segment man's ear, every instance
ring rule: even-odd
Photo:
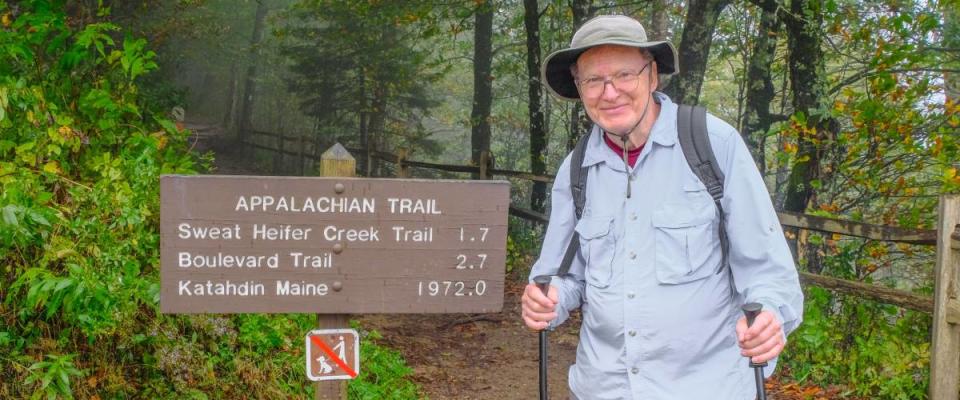
[[[654,60],[651,65],[650,78],[649,86],[651,91],[651,93],[659,89],[659,76],[657,66],[657,62]]]

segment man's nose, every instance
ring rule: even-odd
[[[603,82],[603,88],[601,93],[601,97],[607,99],[614,99],[619,97],[620,91],[616,86],[612,80],[608,79]]]

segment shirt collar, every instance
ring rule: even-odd
[[[678,107],[671,100],[667,95],[660,92],[653,92],[661,106],[660,112],[657,119],[651,129],[648,141],[663,146],[672,146],[676,143],[677,137],[677,126],[676,124]]]

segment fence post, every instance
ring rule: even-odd
[[[398,151],[396,163],[397,165],[397,178],[409,178],[410,176],[409,166],[405,164],[408,156],[408,148],[399,148]]]
[[[303,177],[304,174],[305,150],[305,139],[303,134],[301,132],[299,139],[299,157],[298,174]]]
[[[489,170],[488,172],[490,157],[490,153],[487,151],[482,151],[480,155],[479,177],[483,180],[489,179]]]
[[[956,400],[960,394],[960,301],[958,301],[957,281],[960,276],[960,196],[941,195],[940,199],[938,220],[937,259],[935,275],[935,283],[930,382],[930,400]]]
[[[274,159],[274,174],[279,174],[283,168],[284,154],[284,136],[282,132],[281,132],[276,135],[277,141],[277,152]]]
[[[321,155],[320,170],[320,176],[327,177],[355,177],[356,161],[341,144],[336,143]],[[329,381],[319,381],[314,384],[316,400],[347,400],[347,383],[342,380],[331,380]],[[317,325],[319,329],[338,329],[349,328],[347,314],[317,314]]]

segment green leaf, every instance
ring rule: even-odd
[[[17,212],[20,207],[11,204],[3,207],[2,212],[3,222],[8,225],[15,227],[19,225],[17,218]]]
[[[56,286],[53,291],[60,291],[65,288],[73,284],[73,280],[69,278],[63,278]]]

